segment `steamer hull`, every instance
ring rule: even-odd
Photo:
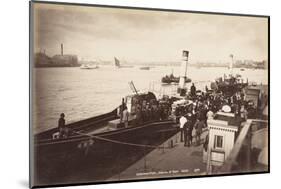
[[[177,129],[172,121],[166,120],[168,121],[159,121],[147,123],[139,126],[126,128],[94,134],[82,135],[77,135],[66,139],[62,139],[58,141],[53,141],[53,143],[39,143],[35,144],[35,151],[36,157],[34,157],[35,163],[35,175],[37,176],[35,185],[54,184],[80,182],[96,182],[103,181],[117,174],[131,165],[148,153],[177,132]],[[95,124],[90,127],[99,127]],[[90,130],[89,126],[87,129]]]

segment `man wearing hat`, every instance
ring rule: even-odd
[[[191,118],[192,115],[189,113],[187,115],[187,121],[184,126],[184,146],[188,146],[189,147],[192,142],[192,133],[193,127],[192,123]]]
[[[60,117],[58,121],[58,127],[60,135],[60,138],[64,138],[67,137],[68,131],[68,130],[65,125],[65,118],[64,120],[65,115],[66,114],[62,113],[61,112]]]
[[[190,88],[191,96],[194,97],[196,96],[196,88],[193,82],[192,85]]]

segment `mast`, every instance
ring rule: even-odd
[[[229,66],[230,72],[231,77],[233,74],[233,65],[234,61],[233,63],[234,55],[232,54],[230,54],[231,61]]]
[[[115,57],[114,56],[115,65],[116,67],[120,67],[120,61]]]
[[[132,91],[138,95],[138,92],[132,80],[131,82],[130,80],[129,85]]]

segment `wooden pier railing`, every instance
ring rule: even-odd
[[[230,154],[221,168],[216,171],[219,173],[230,173],[233,171],[233,167],[237,165],[238,164],[237,160],[240,152],[241,152],[242,146],[246,144],[247,148],[248,146],[247,154],[245,158],[245,161],[247,161],[247,168],[250,169],[251,159],[251,144],[252,126],[255,122],[262,123],[267,123],[267,121],[265,120],[254,120],[250,119],[246,121],[245,124],[241,130],[240,133],[237,138],[234,146]],[[262,129],[262,128],[263,127],[259,128]]]

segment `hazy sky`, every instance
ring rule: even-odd
[[[268,38],[268,31],[267,18],[262,18],[201,14],[135,10],[106,8],[73,6],[42,4],[35,4],[34,18],[35,52],[45,49],[47,54],[51,56],[60,53],[60,44],[64,42],[64,54],[76,54],[81,58],[86,60],[93,59],[113,60],[114,56],[130,61],[180,61],[183,50],[190,50],[190,61],[194,62],[197,61],[229,61],[229,55],[233,53],[236,59],[240,59],[267,60]]]

